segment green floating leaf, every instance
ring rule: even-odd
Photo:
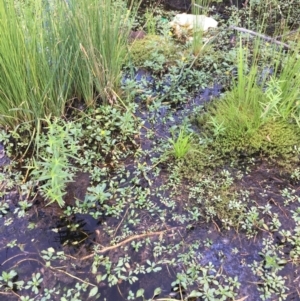
[[[94,287],[90,290],[89,297],[91,297],[95,296],[98,292],[98,287],[94,286],[96,287]]]
[[[195,290],[193,290],[189,295],[188,297],[190,298],[195,297],[200,297],[203,295],[201,293]]]
[[[155,289],[153,295],[153,297],[158,296],[160,294],[161,294],[162,291],[160,287],[159,287]]]
[[[144,296],[144,289],[142,288],[140,289],[136,292],[136,298]]]

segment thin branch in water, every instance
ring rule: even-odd
[[[111,250],[115,249],[134,240],[139,239],[146,237],[152,236],[161,235],[168,231],[178,229],[176,226],[175,228],[171,228],[166,230],[141,234],[134,235],[120,242],[115,245],[103,248],[103,249],[97,251],[97,255],[99,253],[104,253]],[[81,260],[85,260],[90,258],[94,256],[95,254],[95,252],[92,253],[82,258],[79,259]]]
[[[298,33],[300,34],[300,33],[299,29],[295,29],[297,30],[293,30],[278,36],[274,37],[277,41],[277,39],[282,39],[282,38],[293,34]]]
[[[271,37],[255,32],[254,31],[239,27],[233,25],[229,27],[229,29],[233,29],[238,31],[251,34],[271,43],[281,46],[286,49],[291,49],[291,47],[287,44],[276,40],[275,38]]]
[[[68,276],[77,280],[88,285],[96,287],[94,286],[97,286],[93,284],[84,280],[73,275],[63,270],[62,270],[55,268],[54,268],[50,266],[50,267],[53,271],[57,271],[65,274]]]

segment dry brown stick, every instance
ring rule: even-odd
[[[229,29],[233,29],[241,32],[248,33],[252,35],[256,36],[274,44],[276,44],[285,48],[286,49],[291,49],[291,48],[288,44],[278,41],[274,38],[268,36],[255,32],[254,31],[239,27],[233,25],[229,27]]]
[[[161,231],[153,232],[149,233],[141,234],[134,235],[122,241],[115,245],[103,248],[103,249],[97,251],[97,253],[104,253],[111,250],[115,249],[127,243],[133,241],[131,240],[140,239],[146,237],[158,235],[164,234],[164,232],[172,230],[179,229],[176,227],[174,228],[172,228]],[[95,252],[81,258],[81,260],[85,260],[90,258],[94,256]]]

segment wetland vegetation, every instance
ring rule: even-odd
[[[0,0],[0,164],[0,300],[16,301],[147,300],[167,301],[258,300],[299,300],[300,209],[300,2],[276,0],[222,1],[194,0],[187,5],[188,1],[62,0]],[[170,23],[179,12],[208,15],[218,22],[218,27],[202,31],[183,26],[175,30]]]

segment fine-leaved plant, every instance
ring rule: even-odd
[[[52,122],[49,118],[44,121],[47,123],[47,133],[43,135],[39,134],[37,138],[37,158],[33,158],[33,165],[29,167],[32,171],[31,172],[33,179],[39,182],[39,189],[48,201],[48,205],[56,201],[60,207],[64,207],[64,199],[66,184],[72,180],[76,168],[70,163],[70,159],[76,160],[75,156],[78,150],[78,143],[80,134],[80,130],[72,127],[72,123],[65,123],[55,118]]]

